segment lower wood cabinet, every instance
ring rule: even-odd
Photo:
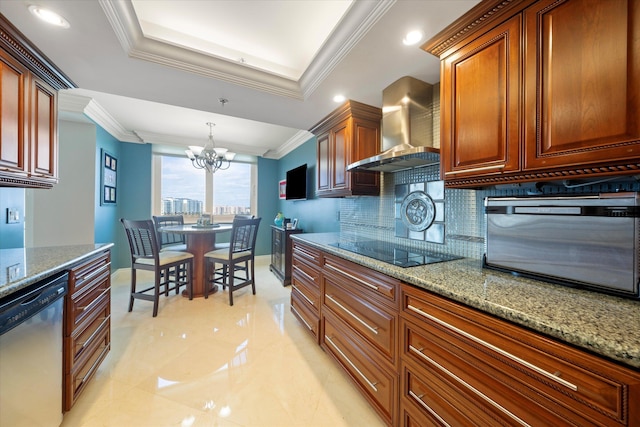
[[[296,241],[292,242],[292,269],[291,310],[296,317],[303,323],[319,344],[321,336],[320,329],[320,315],[321,267],[323,260],[322,253],[316,249]]]
[[[425,417],[451,425],[532,425],[629,426],[640,425],[640,407],[634,403],[640,401],[640,373],[613,363],[481,312],[404,284],[402,288],[401,331],[401,407],[420,412]]]
[[[64,378],[63,385],[63,406],[64,412],[70,410],[110,350],[110,316],[111,312],[110,291],[110,251],[108,250],[83,261],[69,270],[69,290],[65,300],[65,311],[63,349]]]
[[[345,371],[387,424],[409,427],[440,426],[640,426],[640,372],[450,300],[294,240],[293,255],[292,310],[328,354]]]

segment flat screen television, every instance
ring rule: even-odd
[[[286,172],[286,183],[285,192],[286,200],[303,200],[307,198],[307,163]]]

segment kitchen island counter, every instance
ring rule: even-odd
[[[640,368],[640,301],[622,298],[585,290],[552,284],[483,268],[480,260],[469,258],[414,267],[403,268],[331,246],[347,237],[337,233],[307,233],[291,236],[293,240],[298,240],[331,254],[338,256],[431,292],[555,338],[583,349],[635,368]]]
[[[54,247],[0,249],[0,299],[54,274],[68,269],[83,259],[112,247],[114,243],[103,243],[101,244],[73,245]]]

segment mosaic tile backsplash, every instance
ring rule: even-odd
[[[640,181],[635,178],[615,179],[606,182],[594,183],[588,185],[566,181],[560,183],[507,185],[478,190],[445,189],[445,216],[446,232],[444,244],[433,243],[396,236],[395,199],[395,185],[410,184],[440,180],[438,166],[432,166],[393,173],[381,173],[381,193],[379,197],[365,196],[346,198],[340,200],[340,229],[342,233],[355,234],[358,238],[383,240],[413,248],[447,253],[480,260],[485,252],[485,243],[486,221],[484,211],[484,198],[491,196],[508,196],[577,194],[624,191],[640,191]]]

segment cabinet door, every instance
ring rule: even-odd
[[[28,137],[27,118],[29,78],[29,71],[1,49],[0,52],[0,174],[4,172],[10,172],[14,174],[20,174],[26,177],[28,172]]]
[[[353,119],[354,136],[350,153],[351,155],[347,162],[352,163],[378,154],[380,150],[380,123],[372,122],[365,120]],[[351,188],[358,194],[379,195],[380,191],[380,174],[368,172],[348,172],[351,176]]]
[[[331,156],[331,160],[333,168],[331,175],[331,190],[349,189],[348,180],[349,173],[346,170],[349,158],[348,153],[351,136],[349,130],[349,120],[345,120],[334,128],[331,132],[331,147],[333,148]]]
[[[31,113],[31,175],[36,178],[42,178],[49,180],[57,181],[57,155],[58,151],[57,146],[57,94],[55,90],[43,81],[32,76],[32,81],[31,88],[32,92],[31,99],[32,104]]]
[[[519,123],[520,99],[519,90],[521,65],[520,42],[521,17],[516,16],[471,42],[444,59],[442,63],[442,99],[441,104],[442,166],[445,180],[461,177],[493,175],[520,169],[519,150],[520,138]]]
[[[330,159],[330,145],[329,132],[327,132],[317,137],[317,191],[322,192],[328,191],[331,189],[330,185],[331,164]]]
[[[525,169],[535,169],[560,167],[570,170],[590,164],[605,163],[610,165],[632,159],[636,163],[640,157],[640,62],[637,57],[640,50],[640,8],[635,0],[600,1],[596,0],[575,0],[567,1],[543,0],[525,10],[525,41],[527,48],[525,60],[525,145],[526,149]]]

